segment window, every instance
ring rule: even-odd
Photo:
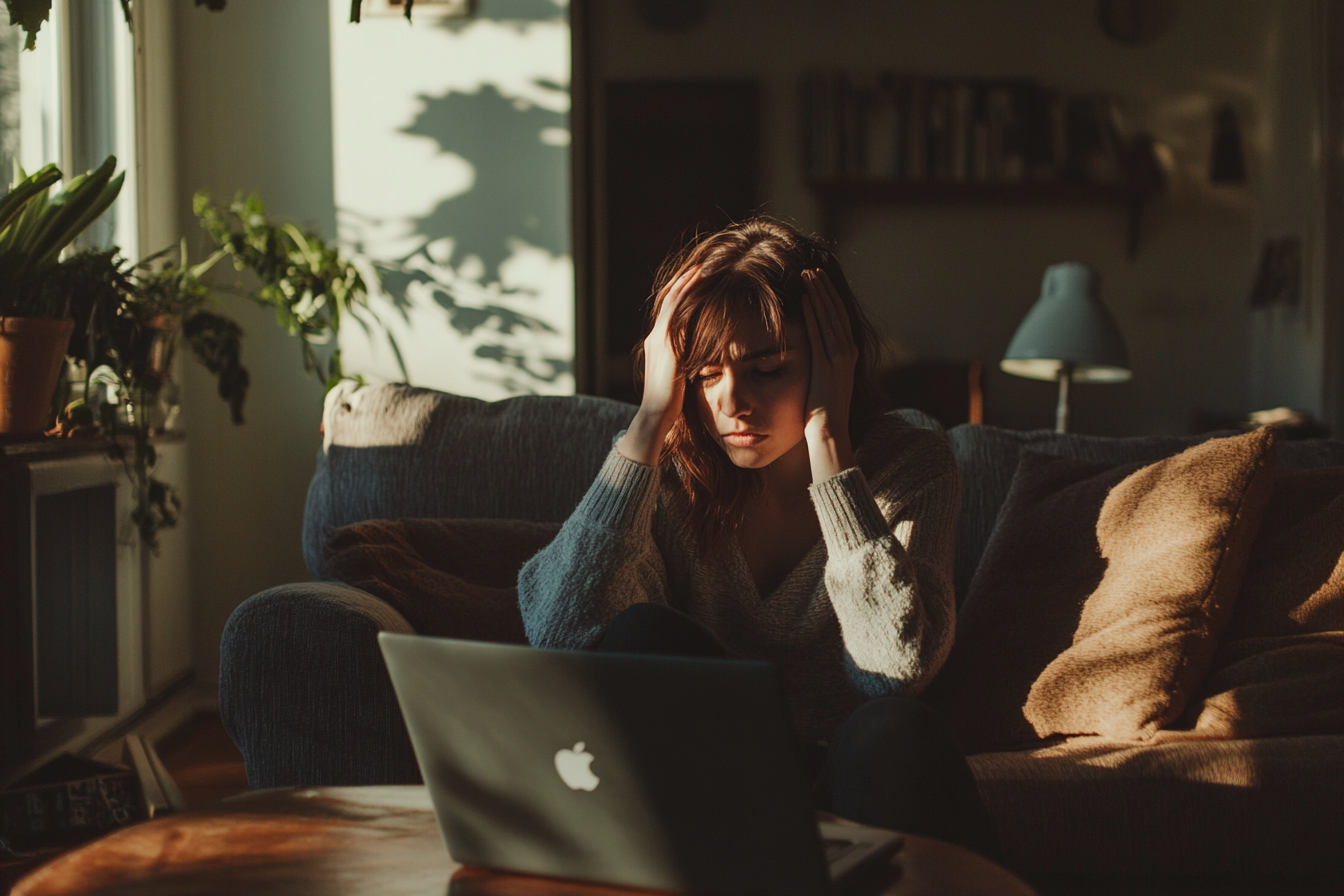
[[[119,168],[128,172],[118,201],[79,238],[78,246],[90,248],[118,245],[128,258],[136,258],[139,250],[136,221],[134,78],[134,44],[117,0],[54,0],[49,21],[40,29],[34,51],[23,51],[23,29],[0,25],[0,177],[11,186],[16,159],[30,173],[53,162],[69,177],[98,166],[109,154],[117,155]]]

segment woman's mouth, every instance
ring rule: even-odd
[[[744,448],[750,448],[758,445],[769,437],[766,434],[757,432],[737,432],[725,434],[722,438],[725,443],[733,447]]]

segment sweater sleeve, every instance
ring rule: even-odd
[[[824,582],[841,629],[847,674],[859,692],[870,698],[895,694],[914,696],[924,689],[946,658],[954,635],[953,544],[960,489],[954,462],[935,451],[926,463],[906,464],[901,475],[883,477],[876,498],[862,469],[854,467],[811,487],[827,550]]]
[[[630,460],[613,448],[590,488],[551,543],[524,564],[518,578],[518,598],[526,634],[532,646],[565,649],[587,649],[594,645],[610,622],[625,608],[640,602],[666,603],[667,582],[664,562],[652,536],[652,520],[657,503],[658,469]]]

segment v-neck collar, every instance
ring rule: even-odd
[[[750,584],[752,596],[758,604],[771,605],[777,603],[774,597],[786,589],[792,580],[802,575],[801,571],[818,552],[824,550],[824,539],[820,536],[769,595],[761,595],[758,586],[747,562],[738,538],[734,534],[731,540],[731,561],[735,567],[734,571],[735,577]]]

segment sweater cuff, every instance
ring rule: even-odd
[[[854,550],[872,541],[892,535],[861,470],[855,466],[809,488],[822,530],[824,540],[831,549]]]
[[[612,529],[627,529],[650,521],[657,502],[658,468],[630,460],[613,447],[591,486],[574,513],[596,526]]]

